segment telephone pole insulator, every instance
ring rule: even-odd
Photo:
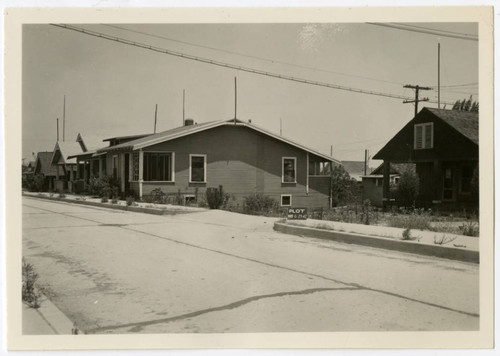
[[[416,116],[418,112],[418,103],[421,101],[429,101],[429,98],[420,98],[419,100],[419,90],[431,90],[434,88],[428,87],[424,87],[417,85],[411,85],[407,84],[409,85],[404,85],[404,88],[410,88],[415,90],[415,100],[404,100],[403,103],[415,103],[415,115],[413,116]]]

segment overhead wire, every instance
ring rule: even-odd
[[[311,67],[287,62],[277,60],[263,57],[246,54],[214,47],[203,45],[162,36],[142,31],[134,30],[114,25],[101,24],[108,27],[143,35],[166,40],[191,46],[198,47],[221,52],[264,61],[275,64],[280,64],[303,69],[313,70],[318,72],[322,72],[357,78],[403,86],[404,83],[391,81],[370,77],[357,75],[348,73],[344,73],[325,69]]]
[[[53,26],[78,32],[103,39],[137,47],[169,55],[217,66],[236,70],[280,79],[295,82],[341,90],[351,92],[390,98],[408,100],[413,99],[406,96],[388,93],[373,91],[327,83],[270,72],[265,71],[214,60],[202,57],[187,54],[149,45],[117,37],[94,31],[87,30],[82,28],[65,24],[50,24]]]
[[[478,41],[478,37],[476,36],[472,37],[468,37],[463,35],[457,35],[449,34],[442,32],[438,30],[427,30],[415,29],[404,27],[403,26],[389,23],[379,23],[367,22],[367,24],[384,27],[407,31],[420,33],[445,37],[474,41]],[[472,35],[467,35],[470,36],[474,36]]]

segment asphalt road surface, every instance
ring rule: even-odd
[[[216,211],[160,216],[76,205],[23,197],[23,257],[34,265],[50,299],[61,310],[85,333],[192,333],[352,331],[479,330],[479,265],[283,234],[273,231],[273,219]]]

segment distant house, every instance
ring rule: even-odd
[[[76,160],[78,168],[76,175],[73,179],[74,183],[73,192],[79,193],[86,189],[91,178],[103,177],[108,175],[107,162],[107,157],[105,152],[97,152],[98,148],[71,155],[67,158]],[[139,135],[133,135],[113,137],[102,140],[102,142],[109,142],[109,147],[152,135],[153,134],[141,134]],[[110,176],[114,174],[114,172],[110,172]],[[105,148],[101,146],[100,148]]]
[[[195,124],[187,120],[184,126],[155,134],[112,145],[97,150],[94,155],[106,154],[106,174],[115,176],[121,180],[121,193],[126,194],[134,194],[141,197],[151,194],[154,189],[159,188],[166,194],[179,195],[186,201],[197,199],[196,194],[202,195],[207,188],[223,186],[225,192],[230,193],[238,202],[242,202],[244,196],[260,193],[277,199],[281,206],[312,207],[328,207],[330,203],[330,172],[332,164],[339,165],[339,161],[308,148],[296,142],[270,132],[255,125],[238,120],[218,121]],[[109,139],[110,143],[118,143],[116,139]]]
[[[58,141],[54,148],[51,159],[51,164],[55,165],[59,167],[56,171],[55,188],[58,191],[72,191],[72,183],[76,177],[78,169],[76,158],[69,158],[79,153],[86,152],[87,148],[82,137],[79,133],[75,142],[67,141]]]
[[[362,177],[362,201],[369,199],[372,205],[382,207],[383,205],[383,163],[369,174]],[[391,186],[397,185],[399,183],[399,179],[402,173],[407,170],[415,172],[415,164],[411,163],[392,163],[390,167],[390,172],[389,181]]]
[[[61,166],[51,163],[53,152],[38,152],[35,163],[34,168],[34,174],[43,174],[45,181],[45,186],[50,190],[55,189],[55,181],[57,176],[63,176],[64,172]]]
[[[392,163],[404,163],[411,162],[416,164],[416,171],[420,184],[418,201],[423,205],[429,206],[438,204],[444,207],[460,208],[477,205],[477,198],[474,193],[472,181],[479,162],[478,113],[462,111],[428,108],[424,108],[391,139],[373,158],[384,160],[383,179],[383,198],[386,203],[389,195],[390,169]]]
[[[363,161],[341,161],[342,164],[344,168],[349,174],[350,176],[358,182],[362,182],[362,178],[365,174],[365,162]],[[368,170],[367,173],[369,173]]]

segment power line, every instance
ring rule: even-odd
[[[408,97],[400,95],[381,92],[372,91],[327,83],[289,76],[241,66],[182,53],[169,50],[153,46],[112,36],[101,33],[80,28],[64,24],[50,24],[53,26],[71,30],[92,36],[116,42],[141,48],[157,52],[182,58],[218,66],[260,75],[301,83],[306,84],[324,87],[357,93],[391,98],[408,100]]]
[[[413,25],[402,23],[394,23],[394,24],[402,26],[411,27],[415,28],[428,30],[432,31],[436,31],[446,33],[457,35],[466,36],[471,37],[471,39],[477,39],[477,35],[474,35],[466,33],[462,33],[451,31],[442,30],[438,29],[420,26]]]
[[[383,23],[375,23],[367,22],[367,24],[384,27],[390,28],[407,31],[433,35],[437,35],[443,37],[447,37],[466,40],[477,41],[479,41],[477,37],[471,38],[473,37],[468,37],[461,35],[456,35],[448,34],[441,32],[437,30],[423,30],[407,28],[403,27],[399,25]]]
[[[244,57],[261,60],[271,63],[276,64],[281,64],[293,67],[304,69],[313,70],[318,72],[322,72],[340,75],[381,82],[398,85],[402,85],[402,83],[379,79],[377,78],[369,77],[346,73],[317,68],[281,61],[263,57],[256,56],[209,46],[194,43],[180,40],[136,30],[128,29],[123,27],[112,25],[106,24],[102,24],[105,26],[126,31],[156,38],[184,44],[191,46],[203,48]]]
[[[458,87],[473,86],[477,86],[478,84],[478,82],[476,82],[474,83],[457,84],[453,85],[441,86],[441,88],[447,88]]]

